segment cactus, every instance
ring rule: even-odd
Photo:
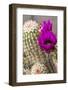
[[[40,49],[39,45],[37,44],[37,38],[39,34],[39,32],[38,32],[38,28],[37,29],[34,29],[31,31],[31,30],[27,32],[26,32],[25,31],[23,32],[23,74],[31,74],[30,70],[31,71],[31,69],[33,65],[36,64],[38,61],[40,64],[44,64],[45,67],[44,67],[44,70],[43,73],[49,73],[51,71],[53,72],[52,68],[49,66],[49,64],[48,64],[47,59],[48,59],[48,56],[47,53],[43,51]],[[30,72],[30,73],[26,73],[26,71],[28,70],[28,72]],[[46,69],[47,68],[47,70]],[[49,67],[49,68],[48,67]],[[50,69],[49,68],[50,68]]]

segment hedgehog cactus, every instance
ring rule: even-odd
[[[38,29],[39,31],[39,26],[37,22],[35,21],[30,20],[24,23],[23,38],[23,66],[24,70],[23,68],[23,74],[33,74],[31,73],[32,67],[36,65],[36,63],[40,63],[42,67],[44,66],[45,66],[44,69],[43,73],[41,74],[46,73],[47,73],[51,71],[53,72],[53,71],[49,64],[47,64],[47,53],[41,50],[40,47],[37,42],[37,37],[39,36],[39,32]],[[43,63],[43,66],[42,65]]]

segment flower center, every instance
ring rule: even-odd
[[[46,45],[51,44],[51,41],[50,40],[46,40],[45,39],[44,44],[48,44]]]
[[[37,73],[39,74],[40,72],[41,71],[37,69],[36,72]]]

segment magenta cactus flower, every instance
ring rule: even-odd
[[[47,52],[47,53],[51,53],[49,52],[51,51],[54,49],[56,42],[57,44],[57,40],[56,36],[52,31],[52,24],[49,19],[48,22],[44,21],[43,22],[41,26],[41,30],[40,28],[41,32],[40,35],[38,37],[38,43],[41,49]]]

